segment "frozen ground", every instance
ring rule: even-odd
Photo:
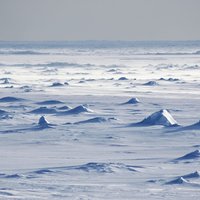
[[[38,44],[0,43],[0,173],[0,199],[69,199],[94,200],[106,199],[119,200],[146,199],[150,200],[163,199],[177,199],[186,200],[199,198],[200,184],[199,166],[200,158],[200,125],[199,121],[200,83],[200,42],[174,43],[121,43],[97,43],[80,43]]]

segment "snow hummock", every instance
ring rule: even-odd
[[[78,124],[91,123],[100,123],[108,121],[110,119],[107,119],[103,117],[94,117],[96,118],[92,118],[90,119],[77,122],[74,124]]]
[[[72,108],[69,106],[62,106],[60,107],[56,108],[59,110],[68,110]]]
[[[59,113],[62,114],[76,114],[83,113],[87,113],[94,112],[83,105],[79,105],[81,106],[78,106],[67,111],[61,112]]]
[[[200,177],[200,173],[197,171],[194,172],[189,174],[187,174],[181,177],[185,178],[189,178],[187,179],[192,178],[199,178]]]
[[[182,128],[184,131],[184,129],[187,130],[199,130],[200,128],[200,121],[199,121],[196,123]]]
[[[179,124],[176,121],[168,111],[164,109],[161,110],[152,114],[151,115],[140,122],[135,124],[136,125],[147,126],[158,125],[162,125],[168,127],[172,126],[176,126]]]
[[[35,109],[31,111],[30,112],[30,113],[39,114],[52,114],[57,113],[56,109],[52,108],[42,107]]]
[[[58,87],[63,86],[65,85],[59,82],[55,82],[53,83],[52,84],[50,87]]]
[[[125,77],[121,77],[117,80],[127,80],[129,79]]]
[[[1,78],[0,81],[4,81],[0,84],[10,84],[11,82],[10,83],[11,79],[9,78]]]
[[[22,99],[21,98],[11,97],[7,96],[9,97],[4,97],[0,99],[0,102],[10,102],[21,101]]]
[[[138,98],[132,98],[127,101],[128,102],[122,103],[125,104],[136,104],[140,102]]]
[[[58,104],[63,104],[63,102],[56,100],[45,100],[47,101],[37,102],[37,104],[41,105],[45,105]]]
[[[75,170],[80,172],[95,173],[116,173],[120,171],[127,171],[132,172],[136,172],[138,171],[134,168],[140,168],[142,167],[138,166],[127,165],[123,163],[114,163],[94,162],[90,162],[88,163],[79,165],[71,166],[58,167],[45,169],[41,169],[37,171],[33,173],[37,173],[38,175],[38,171],[41,173],[39,174],[49,173],[59,171],[71,171]]]
[[[159,84],[155,81],[150,81],[145,83],[142,85],[149,86],[155,86]]]
[[[180,177],[176,179],[168,182],[166,184],[170,185],[171,184],[181,184],[188,183],[188,181],[182,177]]]
[[[0,109],[0,119],[8,119],[13,118],[5,111]]]
[[[44,116],[40,117],[38,124],[42,127],[49,127],[50,123],[46,120]]]
[[[136,172],[136,171],[133,166],[129,165],[126,165],[122,163],[100,163],[93,162],[89,163],[82,165],[74,167],[74,169],[81,170],[87,172],[94,171],[92,172],[107,173],[113,173],[117,171],[115,170],[125,170],[132,171]]]
[[[7,113],[6,111],[0,109],[0,115],[3,115]]]
[[[192,159],[196,159],[200,158],[200,150],[196,150],[194,151],[189,153],[184,155],[184,156],[181,157],[176,159],[177,160],[185,160]]]

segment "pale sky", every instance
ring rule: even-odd
[[[58,40],[200,40],[200,0],[0,0],[0,41],[13,41]]]

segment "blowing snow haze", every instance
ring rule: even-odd
[[[200,39],[200,26],[198,26],[200,15],[199,9],[200,7],[200,0],[194,0],[121,0],[58,0],[60,1],[52,0],[0,0],[0,40],[5,41],[33,41],[38,40],[42,41],[51,40],[55,41],[60,40],[196,40]]]

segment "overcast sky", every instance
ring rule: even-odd
[[[36,40],[122,40],[200,40],[200,0],[0,0],[0,40],[23,40],[27,41]]]

